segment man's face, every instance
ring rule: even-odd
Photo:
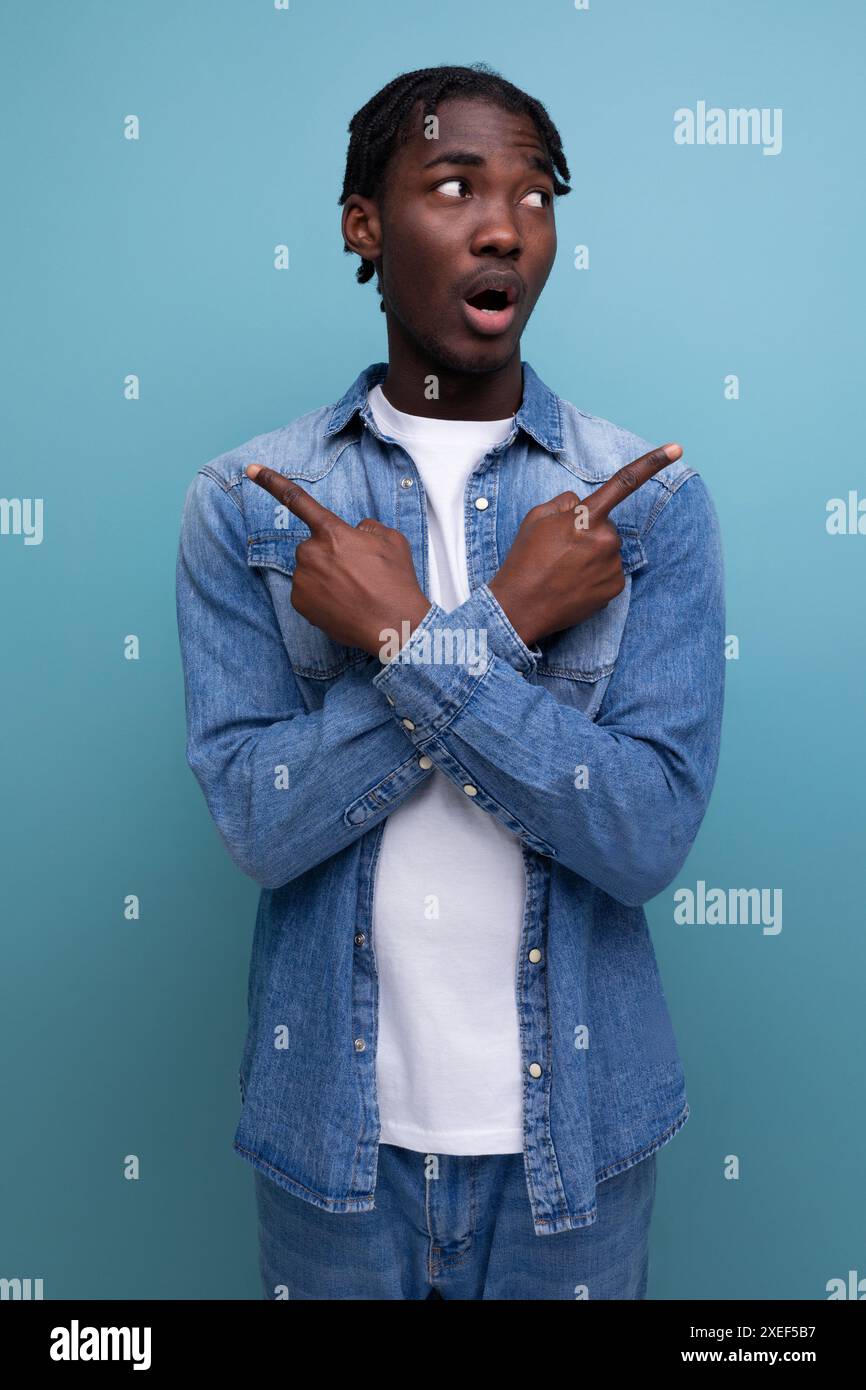
[[[478,99],[454,98],[443,101],[438,110],[438,139],[425,139],[423,125],[395,152],[387,168],[384,193],[378,204],[381,244],[377,260],[385,308],[424,352],[451,369],[473,372],[495,371],[511,358],[552,267],[556,250],[553,179],[548,154],[532,119]]]

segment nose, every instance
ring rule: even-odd
[[[479,216],[471,238],[471,249],[474,255],[494,254],[499,256],[516,255],[522,250],[523,240],[510,204],[506,198],[479,200]]]

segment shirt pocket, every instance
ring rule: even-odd
[[[541,655],[538,659],[536,673],[541,683],[550,688],[561,702],[581,709],[592,718],[597,713],[618,658],[630,601],[631,574],[646,563],[645,554],[636,528],[620,528],[622,565],[626,586],[612,601],[577,625],[539,640]]]
[[[337,677],[349,667],[370,658],[362,649],[344,646],[334,641],[323,631],[311,623],[291,605],[292,579],[296,565],[296,548],[300,541],[309,538],[311,532],[298,523],[298,529],[259,531],[247,536],[248,566],[260,572],[268,587],[291,666],[297,675],[313,680],[326,681]]]

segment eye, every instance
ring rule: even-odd
[[[526,194],[524,198],[534,197],[545,201],[537,202],[532,206],[540,208],[545,208],[551,205],[552,199],[551,194],[545,189],[535,189]],[[449,185],[468,189],[469,185],[463,177],[452,177],[434,186],[436,191],[445,192]],[[447,193],[445,196],[461,198],[459,193],[455,194]]]
[[[462,178],[454,177],[444,181],[436,186],[437,191],[444,191],[448,185],[463,185],[464,187],[468,187],[466,180]],[[454,195],[446,195],[450,197]]]

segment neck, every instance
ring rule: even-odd
[[[522,400],[522,367],[518,345],[505,363],[495,369],[472,371],[445,365],[435,355],[423,351],[416,343],[406,341],[402,331],[393,332],[389,314],[389,357],[388,370],[380,385],[389,403],[404,413],[430,418],[479,421],[504,419],[516,414]],[[430,378],[436,378],[436,399],[428,399]]]

